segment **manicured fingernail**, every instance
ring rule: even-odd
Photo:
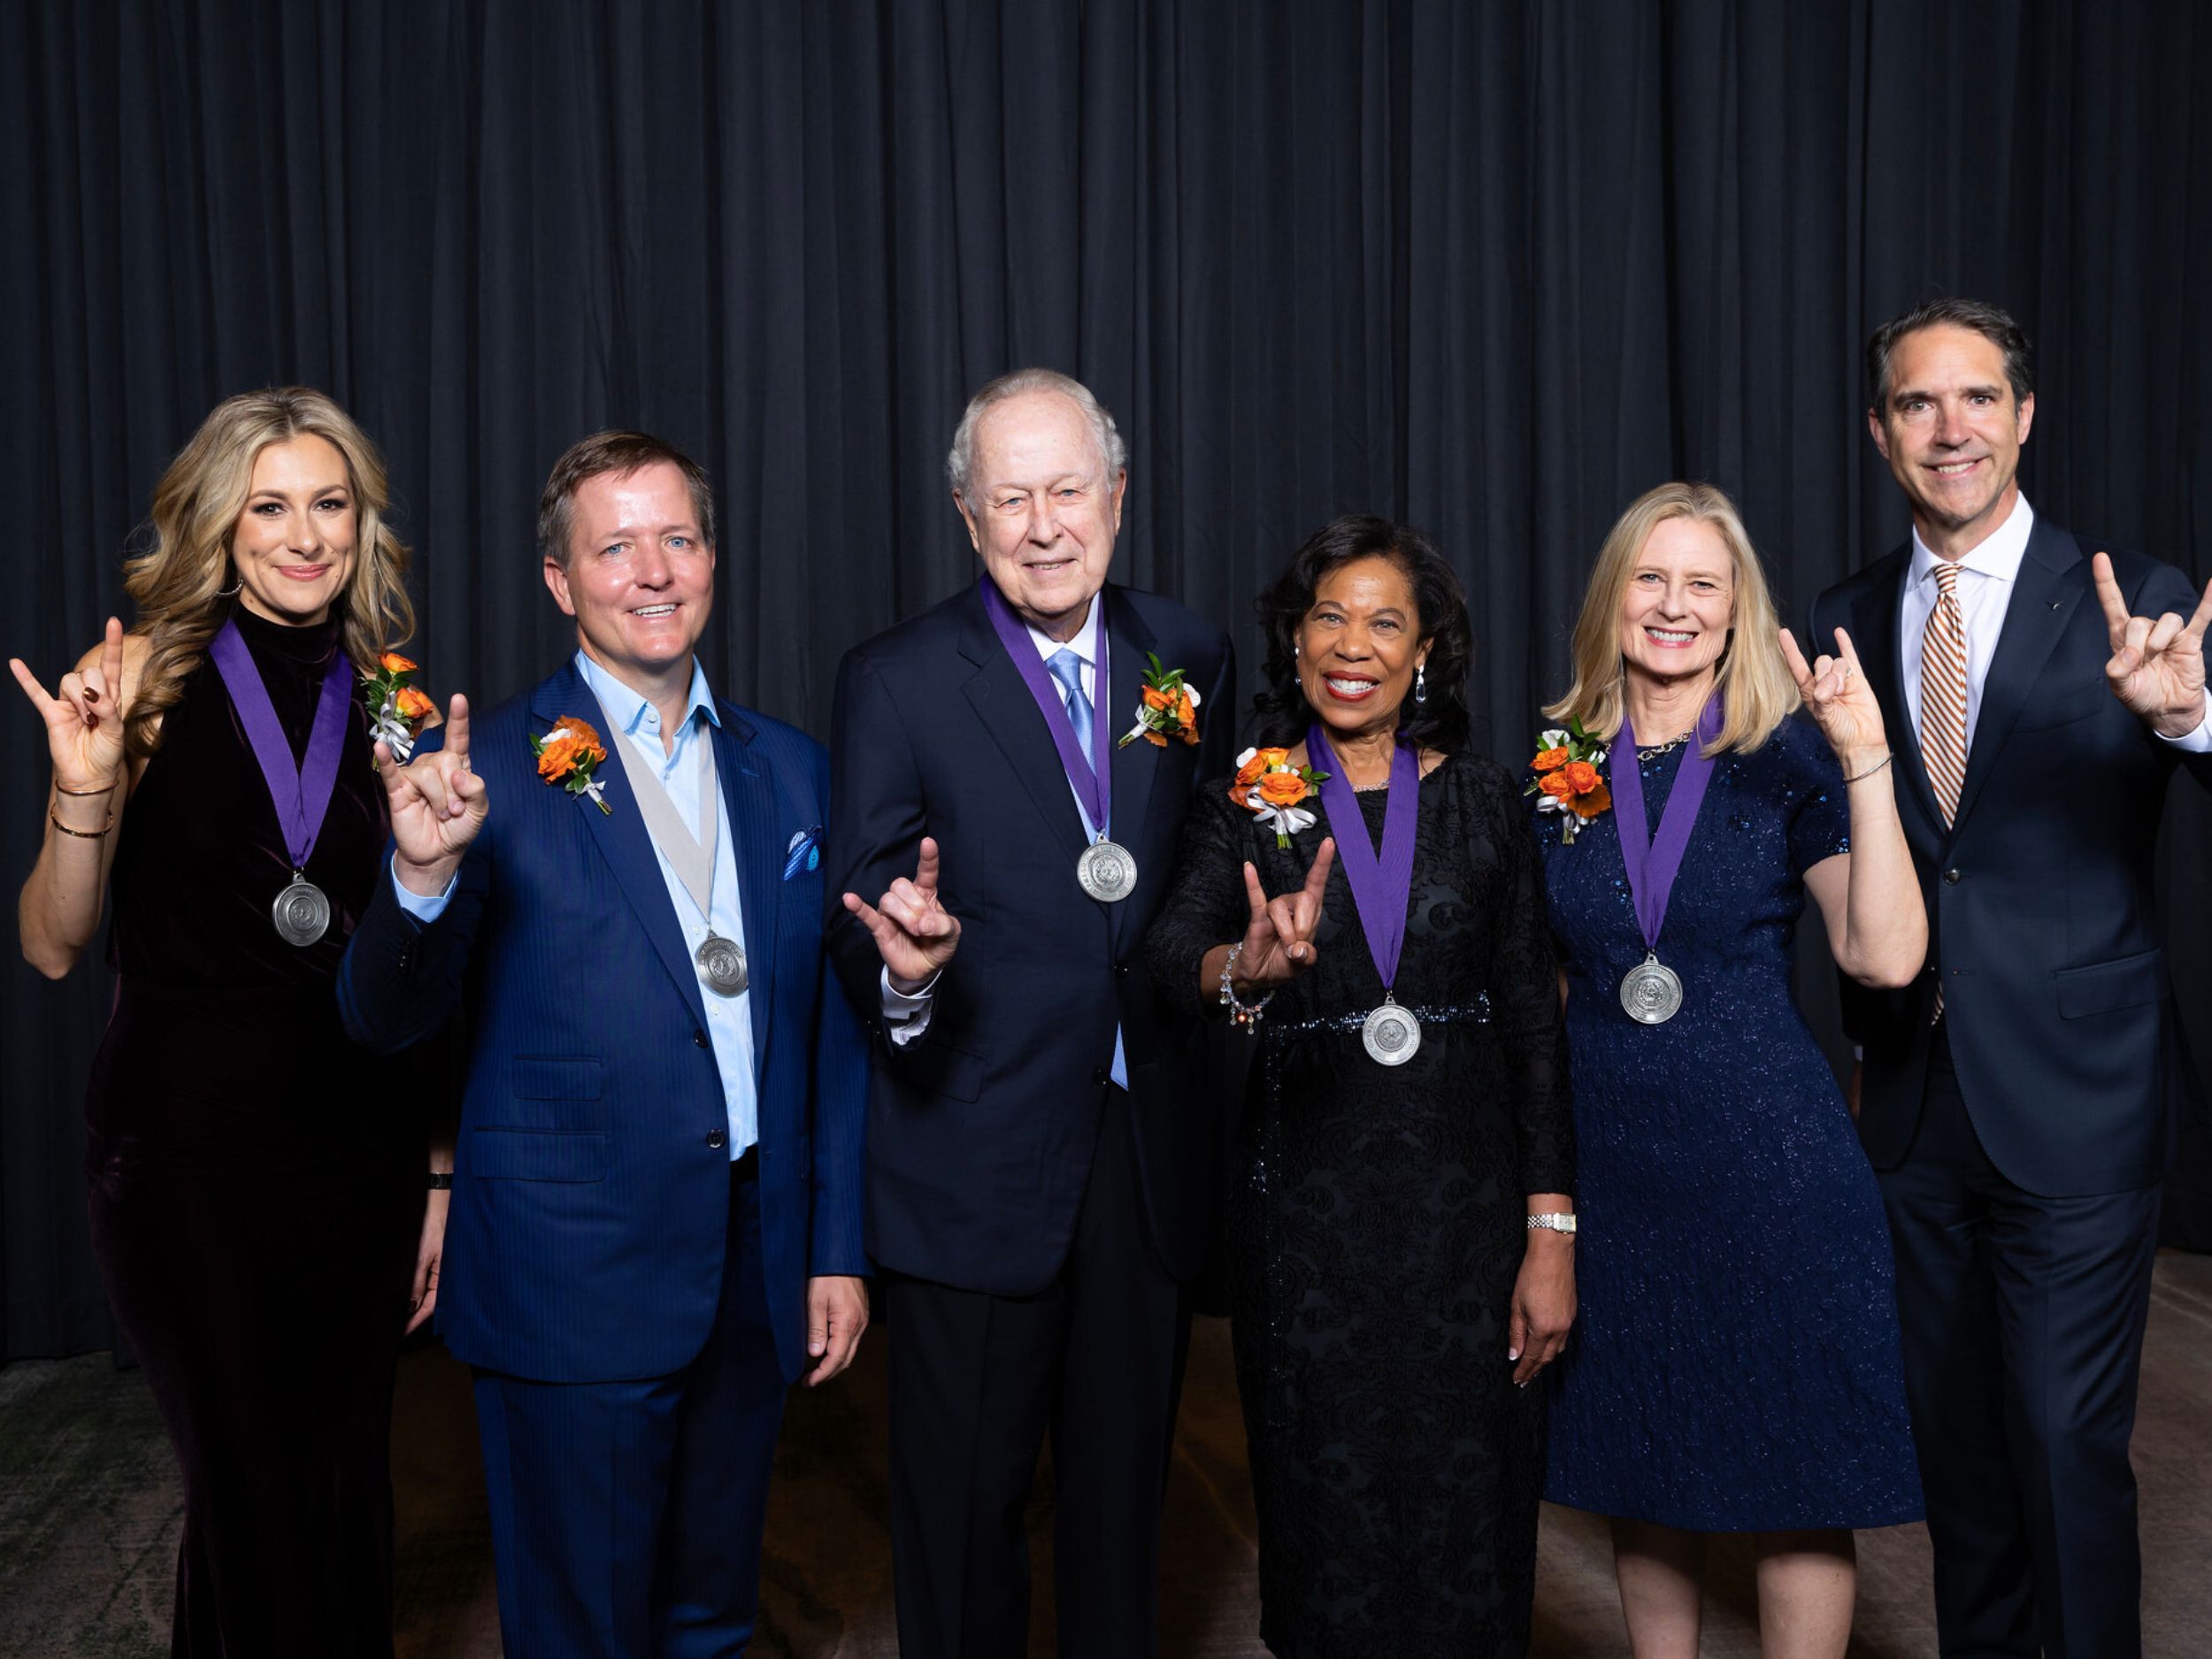
[[[1517,1348],[1509,1348],[1508,1357],[1509,1362],[1517,1362],[1521,1355],[1521,1350]]]

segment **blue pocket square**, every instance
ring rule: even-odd
[[[820,861],[820,838],[824,830],[818,826],[795,833],[789,843],[782,879],[788,881],[803,872],[810,872],[818,868]]]

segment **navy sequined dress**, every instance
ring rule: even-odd
[[[1647,950],[1635,922],[1613,812],[1589,820],[1567,847],[1556,816],[1538,817],[1551,919],[1569,986],[1568,1033],[1577,1126],[1579,1318],[1555,1378],[1547,1498],[1578,1509],[1694,1531],[1755,1531],[1884,1525],[1920,1518],[1922,1503],[1902,1388],[1892,1262],[1880,1196],[1829,1068],[1790,996],[1791,947],[1809,866],[1848,849],[1848,816],[1839,768],[1816,729],[1792,719],[1756,752],[1718,757],[1663,921],[1658,956],[1684,982],[1680,1013],[1659,1026],[1637,1025],[1622,1009],[1617,987]],[[1654,830],[1681,762],[1678,749],[1644,759],[1639,773]]]

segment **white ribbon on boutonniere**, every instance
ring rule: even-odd
[[[1238,757],[1239,770],[1227,794],[1233,803],[1252,812],[1263,826],[1273,828],[1279,849],[1288,849],[1293,835],[1317,822],[1315,813],[1302,803],[1313,798],[1327,774],[1290,764],[1287,748],[1248,749]]]
[[[370,744],[382,741],[401,764],[410,762],[422,720],[435,710],[434,703],[411,682],[419,668],[413,661],[395,652],[384,652],[379,658],[377,669],[361,672],[364,705],[370,719]]]

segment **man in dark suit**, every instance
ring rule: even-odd
[[[1847,627],[1893,734],[1900,805],[1930,913],[1930,970],[1905,992],[1847,992],[1846,1020],[1863,1050],[1859,1127],[1890,1210],[1909,1398],[1933,1538],[1940,1647],[1945,1653],[2106,1659],[2140,1652],[2135,1487],[2128,1460],[2162,1179],[2185,1102],[2174,1010],[2151,892],[2152,856],[2165,791],[2177,764],[2212,782],[2203,642],[2212,608],[2171,565],[2097,550],[2031,511],[2015,476],[2034,411],[2027,342],[2009,316],[1985,303],[1947,299],[1924,305],[1878,330],[1868,349],[1872,437],[1913,507],[1912,541],[1821,596],[1812,612],[1816,640]]]
[[[868,1121],[867,1240],[888,1297],[894,1557],[901,1647],[907,1659],[975,1659],[1025,1651],[1029,1584],[1023,1511],[1044,1432],[1051,1431],[1057,1494],[1057,1618],[1061,1655],[1137,1659],[1156,1650],[1158,1519],[1187,1324],[1179,1286],[1200,1269],[1210,1225],[1213,1118],[1147,975],[1141,941],[1164,894],[1193,784],[1231,769],[1232,652],[1223,631],[1167,600],[1105,583],[1126,483],[1120,435],[1093,395],[1066,376],[1029,369],[987,385],[968,405],[949,457],[954,497],[986,569],[983,583],[853,650],[841,665],[833,737],[832,949],[849,990],[883,1036]],[[1112,742],[1133,725],[1148,656],[1187,676],[1202,741]]]
[[[866,1041],[826,966],[818,842],[827,813],[826,755],[802,733],[711,695],[694,651],[712,603],[713,502],[697,465],[653,437],[614,431],[582,441],[557,464],[541,505],[540,540],[546,585],[578,629],[578,653],[534,690],[493,712],[472,736],[465,709],[403,769],[380,751],[394,826],[393,876],[361,923],[341,970],[341,1009],[355,1040],[380,1051],[417,1041],[466,1001],[471,1044],[438,1310],[448,1348],[472,1368],[509,1659],[741,1655],[753,1630],[769,1467],[787,1386],[812,1362],[811,1384],[844,1369],[866,1319],[859,1193]]]

